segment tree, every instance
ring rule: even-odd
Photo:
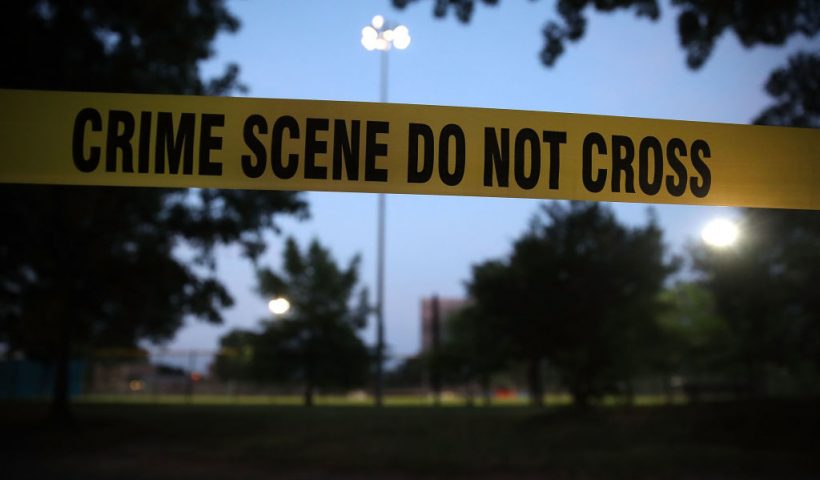
[[[491,398],[491,376],[502,369],[508,364],[509,348],[506,340],[498,335],[495,329],[497,325],[485,312],[471,304],[456,312],[445,322],[446,331],[439,356],[446,377],[453,381],[471,383],[477,382],[480,386],[485,405],[489,405]],[[472,403],[472,398],[467,399]]]
[[[665,261],[660,231],[653,221],[641,228],[631,228],[620,225],[610,210],[600,204],[572,202],[545,205],[526,233],[514,243],[513,250],[507,262],[491,261],[476,267],[469,288],[478,308],[499,321],[496,331],[497,336],[507,335],[516,356],[527,363],[530,394],[535,405],[542,403],[541,364],[547,360],[556,370],[577,405],[583,406],[622,383],[629,384],[632,375],[637,372],[656,333],[655,317],[660,308],[658,295],[668,274],[674,270],[674,265]]]
[[[363,384],[368,373],[369,351],[355,332],[365,326],[369,310],[366,290],[360,290],[357,304],[351,307],[351,301],[357,287],[359,258],[353,258],[345,269],[340,268],[327,250],[314,239],[304,253],[300,251],[295,241],[291,238],[287,240],[283,261],[283,271],[279,273],[264,269],[259,272],[259,291],[266,298],[282,296],[288,299],[291,305],[287,318],[265,322],[262,333],[258,335],[254,343],[254,369],[258,379],[304,384],[304,402],[306,406],[312,405],[315,388],[349,388]]]
[[[213,373],[222,380],[246,382],[255,380],[253,365],[254,344],[257,334],[252,331],[241,329],[234,329],[220,338],[220,352],[216,357],[213,364]]]
[[[56,363],[53,415],[63,422],[70,418],[68,399],[68,359],[103,346],[133,346],[140,338],[159,342],[172,336],[187,315],[219,323],[221,308],[231,304],[231,296],[215,276],[214,246],[238,241],[252,260],[265,249],[262,232],[276,228],[274,213],[306,214],[306,204],[294,193],[229,191],[4,185],[0,187],[0,226],[0,341],[35,358]],[[220,0],[171,0],[163,2],[29,1],[7,3],[0,19],[0,48],[7,66],[0,80],[1,88],[192,94],[226,94],[238,88],[236,66],[229,66],[221,77],[208,81],[200,78],[198,63],[211,55],[210,44],[219,31],[235,31],[239,26]],[[182,262],[175,253],[184,245],[192,254],[193,262]]]
[[[727,29],[733,31],[745,48],[759,44],[768,45],[781,45],[793,35],[800,34],[813,37],[820,29],[820,15],[814,0],[751,1],[741,0],[712,1],[708,0],[672,0],[673,6],[679,10],[677,25],[682,48],[686,51],[687,64],[694,69],[700,68],[709,57],[716,41]],[[590,9],[605,12],[620,10],[632,10],[636,16],[657,20],[661,13],[657,0],[557,0],[556,10],[561,19],[548,21],[543,29],[544,43],[540,56],[542,63],[550,68],[564,52],[566,43],[580,41],[587,28],[586,10]],[[452,9],[460,21],[466,23],[470,21],[477,0],[434,0],[434,16],[443,18]],[[392,0],[395,7],[402,8],[419,0]],[[486,5],[496,5],[499,0],[481,0]]]
[[[774,98],[776,103],[766,109],[755,119],[754,123],[762,125],[820,128],[820,52],[805,53],[801,52],[790,57],[787,66],[775,70],[770,76],[765,86],[767,93]]]
[[[745,209],[742,214],[741,228],[742,238],[735,248],[720,251],[701,246],[693,249],[692,254],[696,268],[704,274],[703,284],[715,298],[717,312],[726,320],[734,345],[729,351],[733,361],[744,373],[746,380],[760,396],[767,393],[769,374],[773,369],[785,372],[803,393],[810,393],[820,370],[820,304],[815,293],[820,265],[820,214],[810,211],[759,209]],[[766,90],[776,101],[755,120],[756,124],[820,128],[820,53],[798,53],[790,58],[787,65],[774,71],[766,83]]]
[[[769,394],[769,380],[773,372],[786,373],[798,387],[804,389],[814,383],[820,370],[820,303],[816,294],[820,268],[820,217],[816,212],[749,209],[744,211],[740,227],[743,236],[732,249],[716,249],[700,245],[692,251],[696,268],[703,273],[703,283],[714,295],[717,311],[726,321],[733,340],[732,359],[742,370],[746,381],[757,395]]]
[[[726,321],[716,311],[715,300],[711,291],[697,282],[685,282],[681,281],[665,289],[661,295],[661,300],[666,307],[657,318],[663,335],[654,346],[653,360],[650,366],[654,372],[663,374],[668,382],[671,376],[676,375],[680,376],[688,382],[711,381],[723,381],[734,375],[734,365],[732,360],[733,340]]]

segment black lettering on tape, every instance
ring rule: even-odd
[[[106,147],[106,172],[117,172],[117,152],[122,152],[122,171],[132,173],[133,171],[133,149],[131,143],[135,130],[135,120],[133,116],[130,112],[121,110],[110,110],[108,116]]]
[[[600,133],[595,132],[591,132],[584,138],[582,153],[582,178],[584,186],[589,192],[596,193],[602,191],[606,183],[607,173],[607,169],[598,169],[597,174],[597,178],[593,178],[592,167],[592,146],[597,147],[597,153],[607,155],[607,148],[605,140]]]
[[[157,118],[156,151],[155,160],[156,158],[155,173],[161,174],[165,172],[166,154],[167,156],[168,172],[172,174],[178,174],[181,161],[183,165],[183,174],[189,175],[193,174],[193,161],[195,118],[194,113],[181,113],[178,128],[174,129],[173,116],[172,112],[159,112]]]
[[[639,148],[639,164],[638,168],[639,186],[643,193],[649,195],[655,195],[659,192],[663,182],[663,167],[664,163],[662,146],[659,140],[653,136],[647,136],[640,141]],[[650,151],[652,159],[652,179],[649,178],[650,166]]]
[[[667,145],[667,161],[675,173],[675,176],[669,175],[666,176],[666,183],[667,191],[672,195],[678,197],[684,194],[686,190],[687,176],[687,172],[685,166],[679,159],[679,155],[686,156],[687,152],[686,144],[679,138],[672,138]]]
[[[439,140],[439,175],[443,183],[449,186],[454,186],[460,183],[465,173],[466,153],[466,142],[463,130],[457,124],[448,124],[442,129]],[[455,165],[452,173],[450,172],[449,167],[450,139],[452,138],[455,143]]]
[[[550,160],[548,184],[549,189],[555,190],[559,188],[560,166],[560,145],[566,143],[567,139],[567,135],[566,132],[553,131],[543,131],[542,136],[544,142],[549,144]]]
[[[76,168],[83,173],[89,173],[94,171],[99,164],[101,155],[101,148],[98,146],[91,146],[88,150],[88,156],[85,155],[85,138],[86,124],[90,124],[90,130],[97,132],[102,131],[102,118],[99,112],[92,108],[84,108],[76,115],[74,124],[72,146],[73,161]]]
[[[201,120],[199,150],[199,166],[198,171],[199,175],[210,176],[222,176],[222,164],[211,160],[211,150],[222,150],[222,137],[213,135],[212,129],[215,127],[224,127],[225,116],[221,114],[203,114]]]
[[[532,189],[537,185],[540,174],[540,140],[536,132],[529,128],[524,128],[516,135],[514,151],[514,174],[517,185],[524,189]],[[525,171],[525,144],[530,143],[530,169],[529,176]]]
[[[697,197],[702,198],[708,195],[711,185],[711,173],[709,168],[703,159],[711,157],[710,147],[706,141],[699,139],[691,145],[691,160],[694,168],[700,176],[701,182],[698,184],[698,177],[691,177],[690,182],[690,187],[693,194]]]
[[[612,135],[612,165],[611,192],[621,192],[621,175],[623,172],[625,183],[625,192],[631,193],[635,193],[634,186],[634,174],[632,164],[634,157],[634,145],[632,141],[629,137],[621,135]]]
[[[322,118],[308,118],[306,122],[305,155],[305,170],[304,175],[306,179],[327,179],[327,167],[316,165],[316,154],[327,154],[327,142],[316,138],[316,134],[320,131],[325,132],[329,129],[329,120]]]
[[[434,135],[432,130],[427,124],[414,123],[410,123],[408,130],[408,152],[407,179],[408,183],[424,183],[430,180],[433,173],[435,160],[434,157]],[[423,142],[421,165],[419,165],[419,141]]]
[[[499,146],[498,138],[495,129],[491,127],[485,127],[484,132],[484,186],[490,187],[493,186],[493,173],[495,170],[498,187],[509,187],[509,174],[510,154],[509,141],[510,133],[508,128],[501,128],[501,145]]]
[[[360,134],[360,120],[351,120],[350,134],[348,137],[346,122],[340,119],[335,119],[334,124],[333,157],[332,178],[335,180],[340,180],[342,176],[342,165],[344,165],[346,174],[348,180],[358,180],[359,170]]]
[[[253,156],[245,154],[241,156],[241,165],[243,173],[250,178],[257,178],[263,175],[266,168],[267,160],[267,156],[265,146],[256,135],[256,132],[263,135],[267,134],[268,128],[265,118],[257,114],[252,114],[246,119],[243,129],[243,137],[246,145],[252,152]]]
[[[376,167],[376,161],[377,157],[386,156],[388,151],[387,144],[377,142],[377,134],[389,134],[389,123],[385,121],[367,121],[366,126],[365,165],[365,173],[364,177],[365,181],[387,182],[388,178],[387,169]]]
[[[291,139],[298,139],[300,135],[299,126],[294,117],[285,115],[278,118],[272,128],[271,151],[271,163],[274,175],[279,178],[284,179],[289,179],[293,177],[297,171],[299,159],[298,155],[294,153],[288,154],[288,165],[284,164],[282,158],[282,148],[284,131],[288,129]]]

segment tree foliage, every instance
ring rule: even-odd
[[[435,352],[430,352],[426,359],[430,366],[438,369],[445,382],[454,383],[479,384],[486,402],[490,401],[491,376],[510,364],[510,351],[508,342],[498,331],[499,324],[490,315],[473,304],[469,304],[454,313],[443,322],[444,332],[440,348]]]
[[[660,341],[654,345],[655,352],[652,370],[663,375],[668,379],[675,375],[690,381],[721,379],[736,373],[731,353],[734,348],[734,339],[724,318],[718,314],[714,296],[711,291],[697,282],[679,282],[665,290],[661,295],[661,301],[667,307],[659,314],[658,321],[662,334]]]
[[[497,335],[509,334],[509,342],[517,357],[529,363],[530,390],[535,402],[541,397],[539,364],[546,360],[558,371],[562,381],[577,402],[582,405],[606,392],[614,389],[617,383],[627,381],[640,369],[646,350],[657,335],[655,317],[660,308],[658,295],[668,274],[673,271],[674,265],[665,261],[660,229],[651,220],[645,227],[631,228],[619,224],[610,210],[600,204],[572,202],[568,204],[557,203],[546,205],[533,221],[529,231],[516,241],[508,260],[487,262],[476,267],[469,288],[478,308],[502,324],[495,329]]]
[[[280,296],[289,300],[291,307],[283,318],[264,321],[261,333],[234,330],[221,340],[222,345],[241,352],[251,352],[250,363],[243,363],[246,356],[226,357],[217,363],[217,372],[239,379],[248,378],[263,382],[273,382],[305,386],[305,404],[313,404],[314,388],[349,388],[362,385],[366,379],[370,354],[356,331],[364,327],[369,310],[365,290],[359,290],[357,304],[352,304],[357,289],[359,257],[353,258],[346,268],[340,268],[327,250],[314,240],[303,253],[292,238],[287,240],[281,273],[265,269],[259,272],[259,291],[264,298]],[[242,371],[242,366],[250,366],[249,371]]]
[[[734,248],[718,250],[704,246],[694,249],[693,256],[696,267],[704,274],[703,283],[714,295],[718,313],[725,319],[733,341],[729,353],[757,394],[769,393],[769,380],[775,372],[788,375],[797,386],[808,378],[815,383],[820,366],[820,301],[816,293],[820,275],[820,219],[815,211],[744,210],[741,224],[742,238]]]
[[[215,275],[214,245],[240,242],[246,255],[255,259],[264,248],[262,232],[276,228],[275,213],[305,214],[306,206],[294,193],[197,190],[5,185],[0,188],[0,222],[3,226],[0,241],[0,341],[39,359],[57,359],[56,409],[67,413],[67,359],[74,353],[111,345],[131,346],[141,339],[160,341],[170,338],[188,315],[214,322],[221,321],[220,308],[231,304],[230,295]],[[238,69],[229,65],[221,78],[202,80],[199,63],[211,56],[211,43],[220,31],[235,31],[239,26],[220,0],[171,0],[163,2],[106,2],[94,0],[51,1],[33,0],[6,3],[0,22],[0,48],[7,67],[0,79],[0,88],[191,94],[226,94],[236,89]],[[185,246],[194,262],[182,262],[174,253]]]
[[[765,86],[767,93],[774,98],[775,103],[766,109],[755,119],[754,123],[763,125],[820,128],[820,52],[800,52],[789,58],[788,65],[772,72]]]
[[[742,212],[741,238],[737,246],[726,250],[716,250],[701,246],[692,251],[695,267],[704,274],[704,284],[715,298],[717,312],[724,318],[732,340],[727,352],[736,368],[743,372],[746,380],[758,395],[769,393],[769,383],[774,373],[787,378],[791,392],[811,393],[820,370],[820,304],[816,294],[820,268],[820,215],[815,211],[747,209]],[[820,128],[820,55],[816,53],[798,53],[790,58],[787,65],[774,71],[766,84],[766,90],[775,100],[775,104],[763,111],[754,123],[769,125]]]
[[[727,31],[732,31],[744,46],[749,47],[760,44],[767,45],[781,45],[790,37],[797,34],[813,36],[820,30],[820,12],[814,0],[788,0],[776,1],[754,0],[729,0],[721,1],[699,0],[672,0],[673,8],[678,10],[677,26],[681,45],[685,51],[687,64],[694,69],[700,68],[709,57],[717,40]],[[581,39],[586,31],[588,11],[611,12],[620,10],[633,12],[636,16],[656,20],[662,14],[657,0],[557,0],[555,8],[559,18],[548,20],[543,29],[544,44],[540,57],[545,66],[553,66],[565,50],[567,42],[575,42]],[[434,0],[434,16],[443,18],[451,10],[461,22],[469,22],[473,14],[477,0]],[[395,7],[402,8],[419,0],[392,0]],[[486,5],[497,5],[499,0],[481,0]]]

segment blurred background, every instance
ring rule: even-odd
[[[736,476],[790,472],[797,478],[817,478],[815,451],[802,441],[816,433],[820,358],[820,218],[815,212],[662,205],[547,202],[521,199],[386,195],[380,245],[378,195],[0,185],[0,357],[0,392],[7,424],[33,445],[41,441],[21,419],[37,417],[40,407],[55,424],[75,426],[98,414],[111,421],[136,404],[161,417],[164,407],[248,406],[253,415],[297,416],[303,427],[320,421],[301,410],[275,410],[296,405],[397,407],[494,405],[514,410],[500,421],[525,445],[550,444],[554,430],[517,431],[517,424],[557,411],[564,429],[619,426],[638,449],[659,436],[690,449],[710,437],[730,452],[692,454],[698,465],[718,464],[717,470],[686,469],[686,454],[673,460],[655,451],[630,471],[631,456],[596,457],[592,464],[511,447],[481,446],[496,455],[479,464],[439,452],[420,458],[405,444],[377,465],[386,472],[423,464],[426,474],[447,466],[458,473],[488,465],[496,470],[571,472],[594,476],[638,476],[677,472],[689,479],[714,470]],[[404,0],[363,2],[269,1],[61,2],[44,0],[11,2],[2,16],[3,88],[240,96],[478,107],[813,128],[820,124],[820,5],[812,0],[774,2],[665,0],[578,1]],[[276,444],[265,447],[297,460],[282,469],[365,470],[373,464],[353,461],[336,440],[331,453]],[[451,417],[405,418],[373,408],[368,415],[404,426],[452,421],[462,436],[451,440],[475,447],[468,427],[486,421],[453,408]],[[642,407],[647,436],[628,426],[635,407]],[[580,435],[573,454],[582,457],[598,444]],[[61,463],[48,456],[55,471],[79,472],[79,461]],[[377,442],[394,437],[377,429],[358,436]],[[665,424],[676,417],[706,431]],[[340,432],[356,422],[336,412]],[[304,442],[313,443],[319,435],[306,426]],[[747,419],[771,419],[746,431]],[[770,439],[746,449],[747,438]],[[744,470],[756,460],[766,468]]]

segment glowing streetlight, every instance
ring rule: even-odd
[[[704,242],[711,246],[719,248],[725,248],[735,244],[739,236],[739,230],[736,224],[729,220],[721,218],[713,220],[705,226],[701,233],[702,238]]]
[[[286,299],[282,297],[278,297],[273,299],[268,303],[268,307],[271,312],[275,315],[282,315],[288,311],[290,307],[290,302]]]
[[[361,32],[361,43],[366,50],[370,51],[374,50],[385,51],[395,48],[401,50],[405,49],[410,45],[411,41],[408,28],[402,24],[392,28],[387,27],[384,17],[377,15],[372,20],[370,25],[364,27]]]
[[[401,25],[390,28],[383,16],[377,15],[371,20],[371,24],[364,27],[361,32],[361,45],[369,51],[377,50],[381,52],[380,87],[380,103],[387,103],[388,51],[394,47],[400,50],[407,48],[411,42],[408,27]],[[381,406],[383,402],[383,364],[384,342],[384,267],[385,237],[385,194],[379,194],[377,216],[378,223],[377,230],[377,256],[376,345],[376,381],[374,396],[377,405]]]

